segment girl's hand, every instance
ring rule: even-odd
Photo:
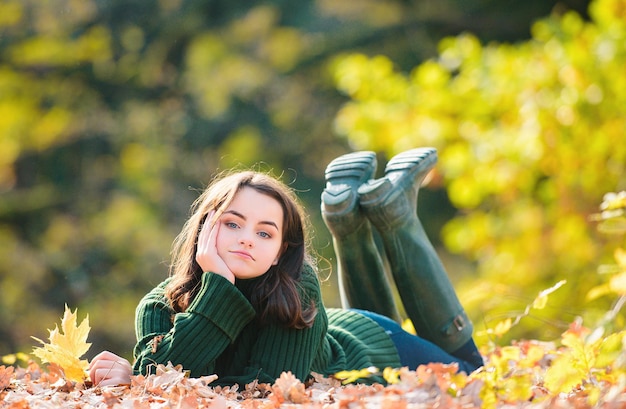
[[[211,222],[216,212],[212,211],[207,217],[205,222],[199,234],[198,239],[196,257],[196,261],[204,272],[211,272],[222,276],[234,284],[235,280],[234,274],[228,267],[222,258],[217,253],[216,241],[220,228],[220,224],[218,220],[214,224]]]
[[[104,351],[94,357],[89,366],[88,370],[91,381],[94,386],[105,386],[126,385],[130,385],[131,382],[132,368],[129,361],[114,354],[108,351]]]

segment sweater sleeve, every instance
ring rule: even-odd
[[[216,360],[233,340],[237,338],[242,330],[255,316],[253,307],[238,289],[221,276],[207,273],[203,275],[200,291],[185,312],[175,314],[164,295],[164,285],[160,285],[145,296],[139,304],[136,311],[136,333],[138,341],[134,350],[134,372],[145,374],[152,372],[151,367],[157,364],[166,364],[170,362],[175,365],[180,365],[191,372],[191,376],[199,376],[213,373]]]

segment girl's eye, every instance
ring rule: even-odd
[[[271,238],[271,235],[269,233],[265,232],[259,232],[258,234],[263,238]]]
[[[234,229],[238,228],[238,227],[237,223],[233,222],[225,222],[224,224],[228,227]]]

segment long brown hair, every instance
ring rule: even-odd
[[[211,211],[215,210],[214,221],[218,219],[230,204],[237,193],[244,187],[249,187],[278,201],[283,209],[283,248],[277,264],[272,266],[261,278],[253,292],[250,300],[261,323],[277,322],[289,328],[303,328],[311,326],[317,311],[315,305],[303,306],[298,291],[298,285],[304,263],[313,263],[308,251],[308,240],[305,226],[309,221],[293,190],[277,179],[267,174],[253,171],[241,171],[235,173],[219,175],[194,202],[191,208],[191,214],[173,244],[170,271],[172,278],[166,287],[165,294],[175,312],[184,312],[199,292],[203,271],[196,261],[197,239],[202,226]]]

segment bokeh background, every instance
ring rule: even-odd
[[[65,304],[91,319],[90,357],[105,348],[130,358],[134,340],[134,308],[141,297],[167,276],[170,246],[188,215],[189,206],[217,171],[239,166],[274,172],[298,191],[315,227],[313,242],[319,254],[325,301],[330,306],[338,306],[334,253],[318,209],[325,165],[338,155],[362,148],[377,151],[381,169],[392,154],[421,145],[439,149],[440,161],[428,187],[421,192],[419,212],[476,326],[479,343],[494,339],[484,335],[504,319],[518,317],[540,291],[564,279],[568,282],[552,294],[546,307],[526,317],[500,341],[518,338],[555,339],[577,316],[592,324],[616,301],[597,267],[614,262],[612,250],[624,238],[599,233],[591,219],[606,192],[625,190],[626,132],[626,2],[622,0],[496,0],[319,0],[250,2],[229,0],[0,0],[0,356],[30,350],[61,318]],[[619,316],[612,325],[624,325]]]

